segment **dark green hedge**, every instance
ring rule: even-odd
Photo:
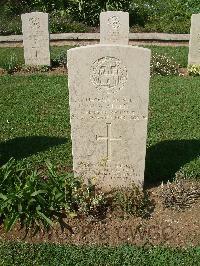
[[[155,31],[160,32],[188,33],[190,26],[190,18],[193,13],[200,13],[200,6],[198,1],[194,0],[162,0],[158,1],[152,0],[46,0],[2,0],[0,15],[0,34],[19,34],[21,30],[20,19],[20,14],[23,13],[35,11],[40,11],[47,12],[51,14],[50,20],[51,32],[82,32],[90,30],[86,26],[99,26],[99,15],[101,11],[112,10],[120,10],[129,12],[130,16],[130,27],[134,26],[134,30],[151,32]],[[73,24],[78,22],[78,25]]]

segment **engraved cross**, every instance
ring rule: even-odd
[[[103,137],[104,136],[99,136],[99,138],[96,134],[96,140],[99,141],[105,140],[107,145],[107,159],[110,160],[111,158],[112,153],[111,150],[111,142],[114,141],[118,141],[122,140],[121,137],[117,139],[118,138],[112,138],[111,127],[111,123],[108,123],[106,124],[107,128],[107,136]]]

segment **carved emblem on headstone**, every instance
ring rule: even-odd
[[[33,29],[36,30],[40,28],[40,23],[39,18],[35,17],[31,17],[29,20]]]
[[[120,21],[118,17],[114,15],[115,16],[112,16],[108,19],[109,23],[112,27],[113,29],[117,30],[120,26]]]
[[[126,68],[119,59],[112,57],[104,57],[95,61],[91,68],[91,72],[90,77],[92,82],[95,86],[96,87],[100,89],[105,89],[109,92],[116,92],[123,88],[127,80],[127,70]]]

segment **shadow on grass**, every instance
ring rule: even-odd
[[[168,180],[171,181],[175,177],[175,173],[183,166],[199,156],[200,154],[200,140],[173,140],[169,141],[164,141],[157,144],[147,149],[146,159],[145,176],[145,187],[152,187],[157,185],[161,183],[162,180],[165,184]]]
[[[3,142],[0,143],[0,166],[4,164],[12,157],[18,160],[22,159],[42,151],[44,151],[50,148],[50,147],[57,146],[63,144],[67,142],[66,138],[53,137],[45,136],[28,136],[26,137],[19,137]]]
[[[163,181],[164,183],[174,178],[177,171],[187,163],[200,156],[200,140],[173,140],[169,141],[164,141],[157,144],[147,149],[146,159],[145,174],[145,187],[151,187],[159,185]],[[28,136],[26,137],[19,137],[0,143],[0,166],[4,164],[12,157],[18,160],[22,159],[42,151],[49,149],[50,147],[57,146],[63,144],[67,142],[66,138],[53,137],[45,136]]]

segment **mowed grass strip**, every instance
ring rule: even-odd
[[[189,248],[184,250],[168,248],[161,248],[157,247],[153,248],[135,247],[127,245],[128,246],[110,247],[100,247],[88,246],[80,247],[63,245],[47,244],[36,244],[14,243],[7,243],[0,243],[0,265],[4,266],[17,265],[43,265],[76,266],[115,266],[130,266],[134,265],[147,266],[159,266],[168,265],[172,266],[179,265],[197,266],[200,265],[200,248]]]
[[[0,88],[2,95],[0,101],[0,110],[1,114],[0,121],[1,126],[0,135],[1,144],[0,145],[1,163],[5,163],[11,156],[18,160],[25,158],[34,165],[41,164],[44,160],[48,159],[55,163],[66,165],[72,165],[71,154],[71,143],[70,132],[69,111],[68,102],[67,79],[66,77],[59,77],[55,76],[51,77],[43,75],[44,76],[32,75],[34,76],[20,77],[5,76],[0,78]]]
[[[187,67],[187,65],[188,47],[170,47],[150,46],[144,46],[152,50],[152,54],[158,53],[160,54],[164,54],[170,57],[174,57],[175,61],[182,67]],[[4,67],[9,65],[8,64],[14,63],[19,65],[23,65],[24,63],[23,48],[0,48],[0,68],[6,68]],[[72,47],[70,46],[63,46],[59,47],[53,46],[51,48],[51,59],[57,58],[59,54],[60,54],[66,51]]]
[[[0,134],[0,160],[1,164],[5,163],[11,157],[20,160],[25,159],[34,166],[43,164],[44,160],[49,159],[52,163],[72,167],[69,109],[67,82],[67,77],[63,76],[34,75],[28,76],[6,76],[0,77],[0,88],[1,92],[0,105],[0,123],[1,127]],[[165,181],[174,177],[178,172],[189,178],[200,176],[200,84],[200,78],[196,77],[176,77],[178,76],[165,77],[155,76],[151,80],[148,131],[146,165],[146,179],[150,182]]]
[[[163,77],[155,76],[151,81],[150,95],[149,112],[148,135],[147,144],[146,171],[146,177],[150,182],[158,180],[163,181],[174,178],[175,174],[179,173],[179,176],[190,177],[200,177],[200,89],[200,78],[196,77],[178,77],[174,76],[168,77]]]
[[[2,68],[7,69],[9,65],[13,64],[16,65],[23,65],[24,63],[24,61],[23,48],[18,47],[14,48],[10,48],[4,47],[6,48],[0,48],[0,68]]]
[[[11,48],[7,47],[4,48],[0,47],[0,68],[4,68],[8,66],[9,64],[13,64],[21,66],[25,64],[24,60],[23,49],[24,48],[19,47],[15,47]],[[67,52],[68,49],[72,48],[72,46],[68,46],[58,47],[54,46],[56,47],[51,47],[50,51],[51,55],[51,59],[57,58],[61,53]]]

